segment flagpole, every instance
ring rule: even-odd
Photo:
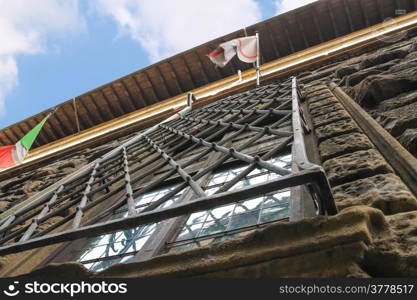
[[[257,51],[256,68],[256,84],[259,88],[260,84],[260,56],[259,39],[259,35],[257,31],[256,33]]]

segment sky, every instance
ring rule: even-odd
[[[314,1],[310,0],[218,0],[205,1],[196,0],[0,0],[0,128],[6,127],[90,90],[173,55],[234,31]]]

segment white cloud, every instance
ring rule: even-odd
[[[0,105],[0,114],[4,114],[5,110],[5,100],[7,95],[18,83],[18,66],[17,61],[19,55],[37,54],[46,53],[48,37],[71,33],[77,33],[85,30],[85,22],[79,11],[78,0],[0,0]]]
[[[276,2],[276,7],[277,9],[276,14],[281,14],[297,8],[308,4],[314,2],[318,0],[279,0],[277,1]]]
[[[118,26],[121,34],[127,35],[140,44],[147,52],[151,61],[155,62],[169,56],[188,49],[220,36],[234,31],[257,22],[261,19],[261,10],[255,0],[213,0],[209,1],[185,0],[154,0],[150,1],[138,0],[99,0],[92,3],[94,9],[104,16],[111,17]]]

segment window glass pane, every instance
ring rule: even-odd
[[[260,209],[261,205],[263,201],[263,197],[259,197],[259,198],[254,199],[241,202],[237,203],[236,208],[234,214],[243,213],[253,210],[258,209]]]
[[[232,230],[244,227],[255,225],[258,223],[259,212],[261,212],[258,210],[254,210],[256,211],[252,211],[245,213],[243,213],[238,215],[234,215],[231,219],[230,224],[228,230]]]
[[[80,250],[75,252],[76,261],[85,262],[93,260],[97,260],[96,262],[86,263],[85,266],[93,270],[102,270],[113,264],[126,261],[133,258],[135,253],[139,251],[143,246],[155,229],[157,224],[151,224],[123,230],[93,238],[88,239],[86,243]],[[159,199],[174,189],[177,186],[173,186],[163,189],[157,190],[146,193],[136,198],[135,201],[136,205],[146,205],[139,208],[138,211],[143,210],[149,204]],[[124,205],[115,213],[110,217],[110,220],[127,217],[128,213],[127,205]],[[174,204],[179,197],[180,193],[178,193],[167,201],[160,205],[160,207],[167,207]]]
[[[195,238],[198,234],[202,226],[202,223],[198,223],[200,224],[185,225],[178,236],[177,240],[183,240]]]
[[[290,195],[291,193],[288,189],[288,191],[279,192],[274,194],[265,196],[265,199],[263,207],[268,207],[278,205],[282,205],[288,203],[290,199]]]
[[[211,220],[223,218],[227,217],[231,215],[235,206],[235,204],[231,204],[233,205],[229,205],[217,208],[212,210],[208,212],[208,216],[207,221],[211,221]]]
[[[282,219],[288,217],[288,205],[284,206],[278,206],[267,208],[262,210],[260,221],[262,223],[264,223]]]
[[[214,221],[212,221],[204,223],[204,224],[198,236],[202,236],[209,235],[221,232],[223,232],[227,229],[227,225],[229,221],[229,218],[225,218],[227,219],[222,219]]]
[[[200,223],[204,222],[208,213],[205,211],[203,212],[192,213],[187,222],[187,225],[196,224],[196,223]]]
[[[192,214],[187,221],[188,228],[183,228],[176,240],[194,239],[194,247],[196,242],[202,245],[202,243],[212,243],[224,240],[229,238],[234,235],[227,232],[268,222],[288,218],[288,209],[290,197],[290,190],[283,190],[273,194],[263,195],[259,197],[216,208],[203,212]],[[272,180],[281,176],[273,172],[263,169],[256,168],[234,185],[230,190],[239,190],[243,188],[262,183]],[[228,170],[219,172],[213,175],[206,190],[206,194],[211,195],[225,184],[229,182],[235,177],[245,170],[248,166],[241,166],[239,167],[233,167]],[[286,154],[268,160],[275,165],[286,169],[291,170],[291,162],[292,158],[291,154]],[[204,239],[204,236],[218,234],[220,235],[209,239]],[[186,245],[182,245],[180,249],[185,249]]]

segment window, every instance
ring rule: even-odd
[[[280,220],[284,220],[288,219],[289,201],[291,193],[289,189],[285,189],[280,191],[263,195],[259,197],[216,208],[206,211],[199,212],[191,214],[186,223],[178,235],[175,242],[169,245],[174,250],[178,250],[187,249],[222,241],[228,238],[235,236],[240,232],[250,229],[257,225],[263,224]],[[212,195],[247,167],[234,167],[227,170],[216,172],[212,177],[206,189],[207,194]],[[233,186],[230,190],[236,190],[253,185],[274,179],[281,175],[262,169],[255,169]],[[291,169],[291,154],[283,154],[268,161],[282,168]]]
[[[155,230],[157,223],[147,225],[115,232],[88,239],[84,246],[80,249],[72,252],[74,256],[74,260],[81,262],[88,268],[95,271],[100,271],[114,264],[130,261],[134,256],[143,246]],[[176,186],[175,185],[145,193],[134,199],[135,205],[137,212],[144,210],[148,206],[173,190]],[[112,220],[127,217],[128,213],[127,205],[125,205],[116,211],[110,218]],[[164,208],[174,204],[181,194],[180,192],[159,207]]]

